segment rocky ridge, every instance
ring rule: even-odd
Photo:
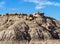
[[[0,44],[49,44],[50,41],[50,44],[52,44],[56,43],[54,44],[59,44],[60,42],[59,43],[60,39],[59,41],[60,37],[60,22],[55,19],[50,17],[44,16],[44,13],[36,12],[38,13],[32,14],[27,15],[29,14],[20,14],[22,13],[18,14],[17,13],[9,14],[8,13],[4,15],[0,15]],[[51,42],[52,42],[52,43],[51,43]]]

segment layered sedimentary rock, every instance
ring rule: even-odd
[[[38,12],[34,14],[28,14],[30,15],[26,14],[23,14],[19,13],[21,14],[13,13],[15,14],[10,14],[0,15],[0,44],[60,44],[59,40],[60,42],[59,38],[60,40],[60,22],[55,19],[50,17],[44,16],[44,13],[40,13]]]

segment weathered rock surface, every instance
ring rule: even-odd
[[[11,14],[1,15],[0,18],[0,44],[60,44],[60,22],[53,18],[48,17],[44,16],[44,13],[38,13],[40,12],[37,13],[28,15],[26,14],[20,14],[14,13],[16,14]]]

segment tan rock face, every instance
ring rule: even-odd
[[[18,13],[14,14],[8,14],[1,16],[0,17],[0,44],[49,44],[49,40],[50,42],[50,44],[53,44],[56,40],[56,43],[54,44],[59,44],[60,42],[59,43],[60,35],[60,24],[59,26],[60,23],[56,20],[52,18],[44,16],[44,13],[39,13],[39,12],[33,15],[31,13],[30,15],[24,14],[16,14]]]

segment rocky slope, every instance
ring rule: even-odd
[[[4,15],[0,15],[0,44],[60,44],[60,39],[59,41],[60,37],[60,22],[53,18],[52,18],[45,16],[44,17],[44,13],[40,13],[38,12],[34,14],[28,14],[30,15],[26,14],[20,14],[22,13],[18,14],[16,13],[12,14],[8,14],[8,13]]]

